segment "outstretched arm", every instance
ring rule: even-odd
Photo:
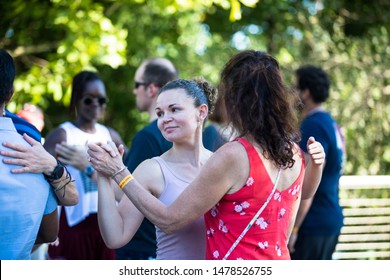
[[[144,217],[138,210],[129,200],[126,196],[123,196],[118,206],[115,199],[114,189],[117,187],[114,181],[101,175],[97,174],[98,194],[98,218],[100,231],[106,245],[110,248],[114,249],[122,247],[129,242],[141,224]]]
[[[291,234],[288,243],[289,252],[293,254],[295,245],[298,235],[299,229],[305,218],[311,206],[315,192],[316,192],[321,180],[322,176],[323,167],[325,163],[325,155],[323,147],[320,143],[316,141],[314,137],[309,137],[307,143],[307,153],[305,153],[305,157],[306,167],[302,190],[302,196],[297,213],[295,220],[292,227],[290,231]]]
[[[108,173],[108,177],[103,176],[100,172],[97,172],[98,194],[98,213],[99,227],[103,238],[107,246],[114,249],[121,247],[128,243],[136,232],[143,220],[144,216],[124,194],[112,178],[119,176],[128,169],[123,167],[111,173]],[[142,185],[148,188],[148,192],[156,193],[160,194],[164,181],[161,171],[157,163],[152,159],[141,164],[139,168],[148,170],[147,176],[142,176],[143,173],[135,174]],[[123,156],[124,150],[121,145],[119,148],[119,155],[111,149],[111,156],[117,156],[119,160]],[[116,203],[116,191],[122,194],[121,199],[118,205]],[[109,144],[99,144],[109,149],[111,148]]]
[[[49,176],[52,174],[57,165],[57,160],[43,148],[42,144],[38,142],[26,134],[22,136],[31,146],[26,146],[8,142],[4,142],[2,145],[12,150],[1,150],[0,154],[7,157],[3,159],[3,163],[10,164],[19,165],[23,167],[13,169],[12,173],[18,174],[25,173],[43,173]],[[51,184],[54,189],[57,197],[60,205],[68,206],[69,205],[74,205],[78,203],[78,193],[75,185],[73,181],[69,182],[65,187],[61,188],[69,179],[66,169],[62,177],[55,181],[51,182]]]
[[[141,182],[133,178],[131,173],[127,169],[115,176],[114,180],[123,190],[126,195],[144,216],[166,233],[170,233],[188,224],[206,212],[211,208],[233,187],[244,185],[248,175],[248,171],[242,172],[243,168],[242,164],[248,164],[248,160],[244,149],[242,145],[238,143],[229,143],[220,149],[210,158],[202,169],[199,175],[183,192],[175,202],[168,206],[165,205],[143,187]],[[89,148],[88,152],[91,157],[91,162],[97,170],[107,177],[109,177],[124,166],[121,157],[111,157],[107,154],[106,149],[94,144],[89,144]],[[151,176],[154,173],[149,169],[137,168],[134,174],[135,178]]]

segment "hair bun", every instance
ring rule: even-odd
[[[192,80],[204,91],[208,102],[209,108],[209,113],[210,115],[213,111],[215,107],[215,104],[217,100],[218,95],[218,91],[216,87],[212,86],[207,80],[202,77],[197,77]]]

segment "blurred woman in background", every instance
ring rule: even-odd
[[[97,73],[88,71],[82,71],[73,78],[70,112],[76,115],[76,119],[72,122],[65,122],[48,134],[44,146],[50,153],[67,166],[76,184],[79,195],[79,202],[76,206],[64,207],[61,212],[58,241],[48,247],[49,259],[65,259],[80,260],[89,259],[93,260],[106,259],[115,259],[115,251],[107,248],[100,234],[97,218],[97,198],[96,173],[88,160],[86,149],[88,143],[113,141],[117,146],[124,143],[116,131],[97,122],[103,117],[107,101],[105,85]]]

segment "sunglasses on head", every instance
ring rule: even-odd
[[[82,100],[85,105],[91,105],[95,99],[96,100],[97,100],[100,106],[102,106],[106,104],[107,100],[105,97],[96,97],[85,96]]]
[[[135,81],[135,89],[137,89],[141,86],[143,86],[141,85],[145,86],[149,84],[143,82],[139,82]]]

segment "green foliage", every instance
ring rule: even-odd
[[[162,0],[158,1],[132,0],[105,1],[97,0],[6,1],[0,0],[0,47],[9,50],[15,58],[17,68],[16,93],[8,107],[12,111],[17,111],[26,101],[36,104],[44,108],[46,125],[44,134],[69,118],[67,108],[69,104],[71,79],[80,70],[93,69],[99,72],[106,84],[109,101],[104,123],[116,129],[128,144],[136,132],[147,122],[147,116],[136,111],[133,90],[134,71],[144,58],[154,56],[162,56],[170,59],[178,66],[182,78],[202,76],[217,84],[220,70],[231,55],[238,50],[250,48],[268,51],[279,59],[287,83],[294,85],[294,70],[302,64],[309,63],[319,65],[329,72],[332,80],[332,93],[327,106],[342,128],[347,140],[348,158],[346,169],[347,174],[390,174],[390,125],[389,121],[390,103],[390,60],[389,34],[390,30],[390,4],[383,0],[369,2],[344,0],[336,1],[284,0],[280,1],[264,0]]]

